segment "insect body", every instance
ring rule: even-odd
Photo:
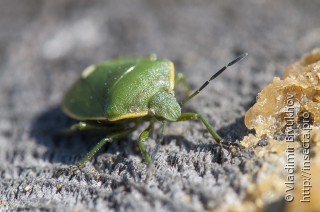
[[[82,76],[68,92],[63,102],[63,110],[70,116],[76,119],[86,121],[90,120],[101,121],[109,121],[111,122],[131,118],[135,118],[147,116],[152,114],[157,117],[172,121],[176,121],[181,116],[181,110],[177,101],[174,97],[173,88],[174,90],[174,68],[173,63],[168,60],[164,59],[153,60],[148,58],[142,59],[135,59],[115,60],[100,64],[91,66],[84,70]]]
[[[181,113],[181,106],[201,91],[213,79],[221,73],[228,67],[245,57],[248,54],[243,54],[233,61],[221,69],[215,74],[196,91],[180,104],[174,96],[174,90],[179,83],[182,83],[188,93],[189,89],[185,79],[182,74],[174,75],[174,66],[172,62],[166,59],[157,59],[153,56],[147,58],[127,59],[120,59],[108,61],[100,64],[90,66],[84,70],[80,78],[71,88],[66,94],[63,101],[63,111],[69,116],[80,121],[79,123],[72,126],[64,132],[67,134],[80,130],[102,130],[109,134],[108,136],[103,139],[77,164],[80,169],[104,144],[126,136],[135,130],[142,121],[147,121],[151,124],[139,135],[138,144],[146,164],[150,164],[151,160],[147,152],[143,143],[149,136],[152,131],[154,122],[157,121],[171,121],[200,120],[205,126],[215,140],[220,143],[221,138],[205,118],[197,113]]]

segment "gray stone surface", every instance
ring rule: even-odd
[[[0,210],[41,210],[60,211],[89,209],[95,211],[191,211],[213,210],[240,202],[244,199],[249,182],[245,174],[258,169],[260,163],[249,150],[234,153],[222,152],[199,122],[171,123],[154,157],[155,168],[153,174],[147,179],[147,171],[136,145],[137,132],[125,139],[108,145],[85,167],[84,171],[73,176],[53,176],[56,170],[74,163],[93,147],[102,135],[91,133],[56,139],[47,134],[66,127],[75,122],[63,115],[59,107],[63,94],[86,66],[109,58],[134,56],[139,57],[154,52],[175,62],[176,70],[185,73],[192,88],[196,88],[216,70],[242,52],[248,51],[250,56],[217,79],[203,92],[189,103],[184,110],[197,111],[207,117],[217,130],[228,141],[240,140],[248,133],[243,122],[245,111],[253,104],[256,94],[277,75],[281,75],[287,64],[306,52],[320,45],[320,5],[319,1],[259,0],[232,1],[218,0],[177,1],[163,0],[122,0],[106,1],[60,0],[49,1],[37,0],[20,1],[16,0],[0,0],[0,196]],[[153,153],[160,130],[156,130],[155,134],[147,143],[148,150]],[[249,157],[252,163],[246,163]]]

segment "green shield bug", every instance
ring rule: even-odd
[[[107,132],[108,136],[99,141],[95,147],[82,159],[78,162],[77,167],[81,169],[88,160],[105,144],[126,136],[136,130],[140,123],[146,121],[150,123],[148,127],[140,134],[138,141],[138,145],[144,159],[148,165],[152,162],[143,142],[146,141],[151,133],[155,121],[170,122],[193,120],[198,120],[202,122],[215,140],[220,143],[221,138],[206,119],[198,113],[182,113],[181,108],[185,103],[195,96],[215,78],[230,66],[241,60],[249,54],[246,53],[241,55],[219,70],[197,90],[180,103],[175,99],[174,92],[177,84],[182,83],[188,93],[189,88],[183,75],[178,73],[175,77],[173,64],[170,60],[164,59],[157,59],[155,55],[146,58],[118,59],[108,61],[103,63],[90,66],[83,71],[81,76],[66,94],[64,98],[62,107],[65,114],[79,121],[79,123],[73,125],[68,129],[64,131],[64,134],[69,134],[76,131],[89,130],[101,130]]]

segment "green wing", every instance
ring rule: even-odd
[[[173,89],[174,73],[173,63],[168,60],[164,59],[153,60],[145,58],[141,59],[122,59],[109,61],[101,64],[91,66],[84,70],[81,77],[71,88],[64,97],[63,104],[63,109],[66,114],[78,120],[104,120],[113,121],[128,118],[141,117],[147,115],[148,111],[148,103],[150,98],[159,90],[166,90],[170,93]]]

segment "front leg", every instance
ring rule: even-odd
[[[214,129],[210,123],[201,115],[196,113],[182,113],[180,117],[179,117],[177,121],[195,120],[200,120],[205,126],[214,139],[215,139],[219,144],[222,139]]]
[[[148,166],[150,166],[151,162],[151,158],[149,154],[146,150],[144,143],[150,136],[153,130],[153,122],[151,122],[149,126],[140,134],[138,142],[138,146],[145,161]]]

